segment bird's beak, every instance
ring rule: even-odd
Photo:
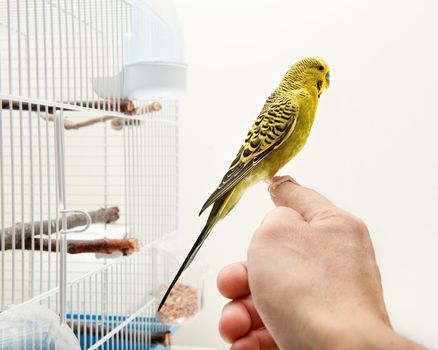
[[[325,77],[326,83],[326,88],[328,88],[330,84],[330,74],[328,71]]]

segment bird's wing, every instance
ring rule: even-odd
[[[276,98],[267,109],[265,106],[248,133],[244,143],[231,164],[228,171],[217,188],[211,195],[203,206],[199,215],[219,198],[225,194],[232,188],[254,168],[257,164],[274,150],[279,147],[282,143],[293,130],[296,124],[299,108],[296,98],[290,95],[283,95]]]

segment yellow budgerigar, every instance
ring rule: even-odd
[[[184,261],[166,292],[160,304],[158,311],[163,306],[170,292],[183,271],[187,268],[192,261],[215,224],[226,216],[239,200],[244,192],[250,185],[263,180],[270,180],[272,190],[283,182],[292,179],[286,176],[275,177],[276,173],[300,151],[306,142],[314,120],[319,98],[324,90],[329,87],[330,79],[329,67],[323,59],[310,57],[302,60],[294,64],[288,71],[276,89],[269,97],[246,137],[244,142],[217,189],[210,196],[202,208],[200,214],[210,206],[213,205],[205,226]]]

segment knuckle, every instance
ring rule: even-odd
[[[278,208],[271,209],[265,216],[260,226],[257,230],[255,234],[257,236],[261,236],[266,238],[273,237],[278,237],[279,234],[285,230],[289,230],[288,220],[285,220],[284,214],[285,214],[281,207],[276,207]]]
[[[368,237],[368,230],[367,226],[363,220],[351,214],[347,213],[342,213],[340,216],[343,228],[349,235],[353,235],[355,238],[359,239],[363,239],[367,237]]]
[[[301,233],[306,232],[308,229],[307,222],[297,219],[296,214],[292,209],[285,207],[276,207],[268,212],[261,224],[254,234],[255,238],[260,238],[276,240],[287,241],[291,239],[295,240],[297,236],[301,236]]]
[[[314,212],[312,217],[309,218],[310,222],[311,221],[316,218],[317,218],[318,221],[330,221],[339,216],[339,213],[337,209],[328,207],[330,208],[322,208]]]
[[[362,243],[369,240],[369,233],[367,226],[364,221],[357,217],[345,211],[338,209],[335,210],[329,209],[323,210],[318,213],[318,227],[325,232],[330,233],[335,233],[338,235],[345,235],[347,238],[362,242]]]
[[[278,207],[271,209],[265,216],[261,224],[261,228],[268,230],[274,229],[278,229],[282,220],[284,214],[282,209],[281,207]]]
[[[275,224],[270,222],[269,224],[264,224],[258,228],[254,234],[255,238],[270,238],[277,237],[279,233],[281,230],[280,225]]]
[[[361,219],[357,217],[354,217],[353,220],[353,224],[355,228],[356,229],[354,230],[363,235],[368,234],[368,228],[365,222]]]

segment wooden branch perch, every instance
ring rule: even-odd
[[[99,123],[109,121],[115,119],[115,117],[111,116],[98,116],[100,117],[91,118],[86,120],[80,121],[75,122],[67,119],[64,119],[64,127],[66,130],[70,130],[74,129],[76,130],[85,127],[93,125]]]
[[[116,239],[102,238],[104,239],[90,240],[69,240],[67,243],[67,251],[69,254],[92,253],[111,254],[115,252],[120,252],[124,255],[129,255],[135,252],[139,252],[139,243],[137,238],[130,238]]]
[[[79,103],[65,102],[68,104],[72,104],[78,106],[95,109],[102,109],[110,111],[119,111],[122,113],[129,115],[133,115],[137,114],[137,109],[134,104],[132,100],[103,100],[105,101],[99,100],[101,101],[86,101]],[[120,106],[120,111],[119,109]]]
[[[159,345],[170,346],[172,338],[170,331],[158,332],[145,331],[136,329],[125,328],[123,332],[119,332],[119,339],[124,339],[128,340],[137,339],[144,339],[150,341],[150,344]],[[81,320],[78,326],[77,320],[68,320],[67,323],[68,325],[76,335],[81,334],[81,335],[88,334],[92,334],[100,338],[111,332],[113,328],[111,327],[100,324],[89,324]]]
[[[127,115],[136,115],[145,113],[158,111],[162,109],[160,102],[153,102],[143,108],[136,108],[133,102],[129,100],[121,100],[119,105],[118,101],[109,100],[107,101],[93,101],[80,103],[68,102],[64,102],[67,104],[77,105],[82,107],[106,109],[109,111],[118,111],[120,106],[120,113],[123,113]],[[100,123],[111,121],[112,128],[116,130],[121,130],[124,126],[133,125],[140,125],[142,121],[134,119],[127,119],[111,116],[107,116],[103,115],[76,122],[68,119],[64,119],[64,128],[67,130],[74,130]],[[48,115],[40,115],[41,118],[50,122],[54,120],[53,115],[56,109],[55,107],[35,104],[25,102],[21,102],[21,110],[25,111],[30,110],[37,113],[39,111],[43,113],[47,112]],[[2,100],[2,109],[7,109],[20,110],[20,102],[6,100]],[[74,111],[71,109],[64,109],[68,111]]]
[[[120,100],[120,104],[116,101],[109,100],[107,101],[92,101],[80,103],[72,102],[62,102],[65,104],[73,105],[87,108],[106,109],[110,111],[118,111],[125,114],[130,115],[134,115],[137,113],[137,109],[135,108],[134,103],[130,100]],[[20,110],[20,103],[21,105],[21,110],[26,111],[30,110],[34,112],[49,113],[47,114],[53,115],[58,108],[42,104],[31,103],[14,101],[6,100],[2,100],[2,109]],[[73,111],[75,110],[66,108],[63,110],[69,111]]]
[[[116,252],[120,252],[124,255],[129,255],[135,252],[139,251],[139,244],[138,239],[134,238],[113,239],[103,238],[104,239],[88,240],[67,240],[67,253],[71,254],[92,253],[111,254]],[[50,244],[48,239],[35,238],[33,246],[31,239],[29,238],[25,240],[24,250],[31,250],[33,249],[38,250],[49,251],[53,252],[57,251],[58,240],[54,239],[50,239]],[[22,249],[21,240],[17,240],[15,245],[15,249]],[[5,250],[11,249],[11,246],[6,246]]]
[[[24,223],[23,226],[20,222],[14,226],[6,228],[4,232],[0,231],[0,238],[4,234],[5,241],[5,249],[11,249],[12,245],[13,236],[15,233],[15,245],[17,248],[17,244],[21,247],[22,230],[24,235],[25,240],[31,238],[33,229],[34,236],[45,234],[45,235],[56,232],[56,228],[61,226],[61,219],[55,220],[44,220],[42,224],[38,221],[31,223]],[[117,221],[119,218],[119,211],[118,207],[113,207],[109,208],[102,208],[96,211],[92,211],[88,212],[92,220],[92,223],[109,223]],[[85,217],[81,214],[72,214],[67,216],[67,229],[85,225],[86,221]]]
[[[99,123],[103,122],[111,121],[112,127],[115,130],[120,130],[126,125],[140,125],[142,121],[135,119],[127,119],[111,116],[100,116],[98,117],[90,118],[88,119],[75,122],[75,121],[64,119],[64,129],[69,130],[77,130],[81,128],[93,125]],[[39,116],[44,120],[51,122],[55,121],[52,115],[45,116]]]

